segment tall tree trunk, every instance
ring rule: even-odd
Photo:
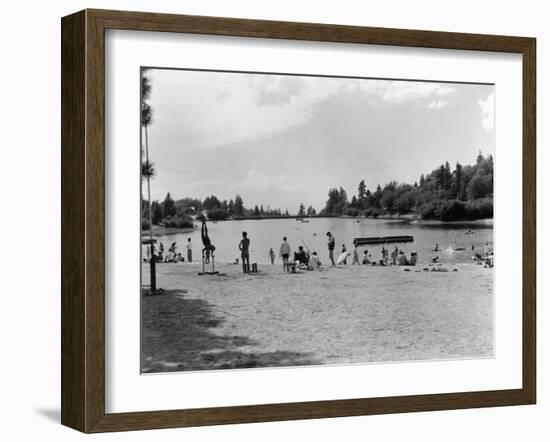
[[[150,278],[151,276],[150,285],[151,293],[155,295],[156,289],[156,270],[155,268],[156,260],[154,252],[155,250],[153,242],[152,227],[152,219],[151,200],[150,179],[150,175],[151,174],[147,173],[148,202],[149,222],[149,228],[150,250]],[[149,166],[148,132],[147,125],[144,126],[145,132],[145,138],[146,158],[146,162],[148,168]]]

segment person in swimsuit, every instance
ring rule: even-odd
[[[391,254],[392,262],[393,265],[395,265],[397,264],[398,252],[398,248],[396,245],[395,247]]]
[[[186,246],[187,252],[187,258],[188,262],[192,262],[192,245],[191,238],[188,238],[188,241]]]
[[[250,240],[247,236],[247,232],[242,232],[242,239],[239,244],[239,249],[241,252],[241,257],[242,263],[243,273],[245,273],[249,272],[249,266],[250,268],[249,259],[249,252]]]
[[[288,242],[286,237],[284,237],[282,243],[280,247],[280,254],[279,252],[280,257],[283,261],[283,270],[285,271],[289,271],[289,262],[290,252],[291,254],[290,246]]]
[[[332,264],[332,266],[335,266],[334,253],[335,243],[335,239],[331,232],[327,232],[326,236],[328,237],[328,242],[329,258]]]
[[[203,243],[204,247],[202,251],[205,258],[205,263],[209,263],[209,260],[210,256],[214,256],[215,247],[212,243],[208,235],[208,231],[207,227],[206,222],[207,221],[203,220],[201,228],[201,239]]]
[[[360,265],[358,248],[357,243],[354,242],[353,254],[352,265]]]
[[[271,247],[268,253],[268,256],[270,260],[272,265],[274,265],[275,259],[275,253]]]

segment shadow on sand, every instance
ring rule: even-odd
[[[314,365],[318,363],[311,354],[286,351],[255,352],[253,348],[259,343],[244,336],[221,336],[212,331],[224,322],[223,313],[215,313],[213,305],[204,300],[187,298],[185,291],[175,290],[168,290],[159,296],[142,296],[142,326],[141,363],[142,373],[154,373],[176,371],[206,370],[307,365]]]

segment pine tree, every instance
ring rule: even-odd
[[[358,187],[358,198],[359,200],[363,200],[366,196],[366,191],[367,191],[366,187],[365,180],[361,180]]]
[[[244,206],[243,201],[240,195],[237,194],[235,198],[234,205],[234,214],[237,216],[243,216],[244,214]]]
[[[177,210],[176,209],[174,200],[171,197],[170,193],[168,192],[162,204],[162,210],[163,216],[164,218],[175,215]]]

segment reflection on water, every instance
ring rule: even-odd
[[[415,242],[396,245],[408,255],[414,250],[419,256],[418,263],[425,263],[437,255],[442,263],[471,262],[472,253],[483,253],[486,246],[493,247],[493,226],[469,223],[457,224],[433,224],[413,223],[391,220],[356,219],[348,218],[310,218],[306,224],[293,219],[275,219],[208,222],[209,235],[216,248],[216,261],[221,262],[233,262],[241,256],[238,247],[243,231],[247,232],[250,239],[250,261],[266,265],[269,261],[268,254],[270,247],[274,250],[277,257],[282,239],[286,235],[293,252],[300,245],[305,245],[312,251],[317,251],[324,264],[328,261],[328,253],[326,232],[330,231],[336,238],[336,256],[340,253],[343,244],[351,252],[354,237],[412,235]],[[171,243],[176,242],[178,250],[186,258],[185,248],[188,237],[192,239],[194,260],[199,260],[202,247],[199,227],[192,232],[155,236],[167,250]],[[382,244],[360,247],[360,255],[366,247],[374,259],[381,259]],[[384,247],[392,249],[396,244],[389,244]],[[432,251],[437,243],[440,251]],[[141,251],[145,257],[145,248]],[[465,249],[459,251],[452,249]]]

